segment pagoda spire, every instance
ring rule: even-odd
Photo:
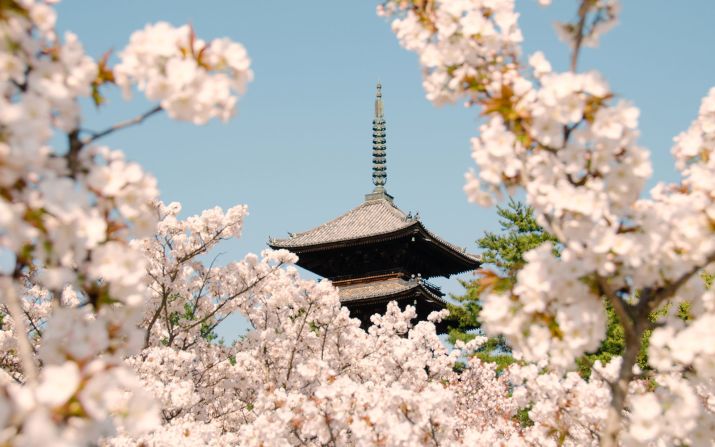
[[[375,109],[373,123],[373,157],[372,176],[374,187],[373,193],[380,193],[385,191],[385,186],[387,178],[386,155],[386,128],[383,113],[383,105],[381,87],[379,80],[376,87]]]

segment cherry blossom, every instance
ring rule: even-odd
[[[714,109],[713,90],[703,99],[699,115],[687,131],[676,137],[673,152],[683,180],[676,184],[658,184],[647,197],[644,187],[652,172],[647,150],[637,145],[639,110],[626,100],[615,97],[604,78],[596,71],[578,72],[577,67],[581,46],[595,46],[599,37],[616,23],[620,6],[618,1],[581,1],[574,22],[557,24],[557,30],[571,49],[570,71],[555,72],[543,52],[528,56],[528,64],[521,62],[520,35],[512,0],[438,1],[431,2],[387,1],[377,12],[391,18],[396,37],[405,48],[417,53],[422,66],[426,96],[437,105],[462,99],[481,108],[486,120],[472,142],[472,156],[478,170],[467,172],[465,190],[470,201],[488,206],[521,189],[541,225],[559,240],[558,258],[548,244],[531,251],[514,287],[496,288],[484,294],[483,323],[489,334],[504,334],[516,357],[547,368],[551,376],[539,375],[536,381],[552,380],[557,394],[537,397],[531,412],[536,423],[541,417],[540,408],[560,407],[570,400],[560,400],[581,386],[570,371],[577,357],[597,348],[605,332],[604,301],[612,305],[625,331],[626,348],[617,373],[605,381],[610,397],[599,391],[601,402],[610,402],[610,410],[591,416],[588,424],[574,420],[555,430],[574,436],[575,444],[598,442],[608,445],[657,442],[690,444],[695,439],[713,438],[711,406],[705,404],[713,394],[710,368],[714,354],[695,341],[711,339],[712,293],[707,291],[699,274],[712,269],[715,259],[713,191],[712,122]],[[643,335],[652,329],[651,365],[658,385],[654,394],[642,390],[646,374],[634,367]],[[677,430],[666,429],[672,405],[692,420],[704,420],[702,424],[685,423]],[[470,18],[478,16],[490,25],[472,29]],[[570,427],[585,426],[584,437],[574,435]],[[687,320],[677,316],[684,305],[689,311]]]
[[[530,251],[514,285],[485,291],[482,316],[488,334],[504,334],[518,363],[503,371],[470,357],[484,338],[448,349],[435,332],[443,312],[415,324],[415,308],[390,303],[384,315],[374,315],[368,331],[341,306],[337,290],[329,282],[300,279],[292,253],[269,250],[223,264],[212,257],[221,241],[240,237],[247,207],[213,208],[183,219],[179,203],[162,204],[155,179],[121,152],[98,143],[104,136],[141,123],[158,112],[197,124],[230,117],[253,74],[245,48],[227,39],[200,40],[191,27],[156,23],[134,33],[113,67],[109,56],[97,61],[86,55],[76,34],[57,35],[52,1],[9,1],[0,20],[0,248],[15,264],[0,274],[0,443],[10,445],[483,445],[709,445],[715,432],[714,296],[698,275],[715,262],[714,199],[715,90],[710,90],[690,128],[676,138],[673,152],[683,180],[676,184],[659,184],[646,195],[643,187],[652,173],[647,150],[638,146],[638,108],[613,94],[600,73],[576,71],[581,45],[592,45],[617,20],[619,4],[614,0],[581,2],[575,22],[557,26],[571,50],[571,71],[556,73],[544,53],[522,55],[518,15],[511,0],[386,1],[377,12],[393,19],[393,30],[403,46],[419,54],[427,97],[436,104],[463,100],[482,109],[486,118],[471,146],[477,170],[468,172],[466,190],[470,200],[487,206],[520,189],[545,229],[558,237],[558,258],[549,244]],[[80,98],[91,98],[102,107],[102,91],[115,83],[128,94],[138,90],[157,105],[142,115],[95,132],[84,128]],[[604,302],[610,303],[624,326],[626,351],[606,365],[596,364],[588,381],[572,371],[576,357],[597,348],[605,332]],[[216,326],[240,313],[252,328],[233,343],[216,340]],[[644,332],[651,331],[648,372],[634,366]],[[54,134],[65,134],[68,147],[52,147]],[[523,426],[514,417],[526,413],[533,425]]]
[[[449,351],[438,338],[434,325],[446,312],[434,313],[427,322],[411,323],[417,314],[412,306],[401,309],[391,302],[385,315],[372,316],[373,325],[366,333],[341,305],[337,291],[328,281],[318,282],[300,279],[294,266],[296,256],[286,251],[267,251],[221,266],[199,262],[198,257],[206,257],[221,241],[239,236],[247,208],[240,205],[225,211],[215,208],[181,219],[179,203],[157,204],[158,234],[140,242],[148,262],[151,294],[141,326],[147,329],[143,350],[126,361],[161,407],[162,425],[150,434],[135,436],[123,432],[104,439],[108,445],[172,442],[181,445],[218,445],[235,443],[250,445],[318,445],[327,444],[346,445],[382,442],[392,445],[445,443],[457,445],[487,430],[493,440],[505,435],[521,442],[525,436],[521,427],[512,419],[519,406],[511,397],[508,376],[497,374],[494,366],[474,362],[460,375],[453,369],[461,357],[477,348],[484,340],[483,336]],[[229,315],[238,311],[247,318],[253,328],[232,345],[213,342],[213,328]],[[454,406],[455,399],[462,399],[458,410]]]
[[[148,99],[159,102],[172,118],[203,124],[212,118],[218,117],[225,121],[232,116],[237,100],[233,93],[242,94],[253,75],[249,67],[250,61],[243,46],[227,39],[217,39],[207,43],[197,38],[189,26],[174,27],[165,22],[159,22],[134,33],[129,44],[120,54],[121,61],[115,68],[116,81],[128,95],[132,85],[136,84],[146,95]]]
[[[203,64],[194,71],[172,68],[172,82],[176,89],[169,97],[149,95],[161,103],[149,113],[97,132],[84,129],[80,99],[90,96],[98,106],[104,101],[100,90],[116,82],[126,89],[147,87],[147,70],[158,68],[145,65],[130,67],[127,62],[140,50],[131,41],[117,67],[111,67],[108,58],[97,61],[86,55],[78,36],[70,32],[60,35],[55,31],[56,15],[51,1],[25,0],[4,3],[0,26],[0,93],[0,252],[15,265],[0,274],[0,308],[3,369],[0,375],[0,443],[8,445],[96,445],[98,439],[123,433],[136,437],[160,425],[158,401],[144,391],[144,384],[125,361],[143,348],[144,332],[139,328],[144,314],[150,280],[147,259],[137,240],[156,233],[158,189],[154,178],[118,151],[95,143],[106,135],[140,122],[165,108],[171,116],[202,123],[213,117],[227,118],[235,108],[236,96],[250,79],[250,62],[242,46],[221,38],[205,46],[187,27],[181,28],[169,52],[161,55],[178,62],[185,60]],[[54,141],[68,141],[67,147],[53,147]],[[190,110],[179,117],[178,104]]]

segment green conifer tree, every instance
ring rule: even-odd
[[[497,206],[501,231],[497,233],[488,232],[476,242],[481,251],[483,267],[476,272],[476,278],[470,281],[460,281],[466,292],[462,295],[451,295],[459,304],[450,306],[449,342],[453,343],[459,340],[468,341],[476,335],[475,329],[479,329],[480,295],[484,282],[497,276],[503,287],[508,288],[516,279],[516,274],[525,265],[524,253],[548,241],[556,242],[555,238],[538,225],[531,208],[511,198],[506,207]],[[500,364],[507,364],[511,362],[510,350],[502,338],[491,338],[481,349],[479,355],[483,360],[494,361]]]

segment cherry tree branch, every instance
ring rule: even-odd
[[[611,303],[624,329],[625,346],[618,378],[610,384],[612,396],[610,408],[602,441],[602,445],[616,447],[618,443],[621,426],[621,416],[624,409],[629,385],[634,377],[633,367],[636,363],[641,347],[641,341],[646,330],[653,328],[654,324],[650,319],[650,314],[669,299],[673,297],[682,286],[707,265],[715,261],[715,253],[711,253],[703,263],[695,266],[676,280],[663,287],[657,289],[647,288],[642,291],[639,302],[635,307],[625,303],[616,295],[606,280],[599,278],[598,284],[601,290],[607,297]]]
[[[168,298],[168,294],[166,288],[164,284],[161,284],[162,292],[161,296],[162,296],[160,305],[155,312],[149,322],[145,331],[144,349],[148,348],[150,343],[151,332],[162,311],[165,307],[167,303]]]
[[[86,145],[117,131],[140,124],[153,115],[163,110],[160,104],[151,109],[133,118],[121,122],[99,132],[92,132],[90,136],[81,140],[82,145]]]
[[[293,368],[294,357],[299,345],[302,340],[303,332],[304,328],[313,306],[313,302],[309,303],[309,304],[302,321],[294,344],[291,350],[289,359],[287,372],[284,384],[285,387],[287,387],[289,383]]]
[[[27,310],[23,309],[23,312],[27,318],[32,330],[40,337],[42,337],[42,332],[37,325],[30,314]],[[36,351],[33,346],[33,352],[37,352]]]
[[[597,283],[602,295],[604,295],[612,306],[618,318],[626,333],[631,333],[635,331],[633,320],[633,307],[628,304],[621,299],[606,278],[597,275]]]
[[[643,307],[642,312],[648,315],[667,300],[673,297],[680,287],[684,285],[688,281],[695,275],[699,273],[704,267],[711,263],[715,262],[715,252],[709,255],[703,263],[695,266],[675,281],[662,288],[655,290],[655,292],[652,299],[639,303],[638,308]]]
[[[570,65],[570,69],[572,72],[576,72],[579,54],[583,43],[587,15],[591,6],[592,0],[582,0],[578,12],[579,19],[576,28],[574,47],[572,51]]]
[[[270,276],[284,264],[280,263],[266,274],[257,278],[256,280],[239,291],[227,297],[210,312],[202,318],[187,326],[180,326],[180,330],[186,332],[206,322],[233,300],[238,297],[250,291],[264,280]]]
[[[119,130],[140,124],[153,115],[164,109],[158,105],[153,108],[131,119],[123,121],[99,132],[92,132],[76,128],[67,134],[68,140],[68,151],[66,155],[67,162],[71,177],[75,178],[80,166],[79,159],[79,154],[84,147],[101,138]],[[81,138],[80,134],[82,131],[91,133],[89,137]]]
[[[15,326],[16,337],[18,345],[18,350],[26,382],[31,385],[35,385],[37,381],[37,366],[34,359],[32,347],[29,341],[21,305],[18,298],[14,285],[10,284],[5,287],[5,299],[7,308]]]

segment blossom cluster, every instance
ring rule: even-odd
[[[544,244],[526,255],[527,264],[517,275],[517,283],[512,294],[488,294],[484,299],[483,309],[480,314],[486,330],[491,333],[502,333],[510,340],[519,341],[517,356],[535,362],[550,359],[553,368],[568,369],[579,354],[596,351],[606,328],[605,308],[601,299],[590,290],[580,279],[587,271],[582,264],[572,263],[565,265],[553,255],[551,244]]]
[[[98,139],[122,126],[99,132],[87,132],[82,126],[81,99],[96,95],[98,87],[115,81],[127,89],[136,84],[141,90],[165,68],[158,59],[131,66],[128,61],[141,49],[133,41],[122,54],[121,68],[109,68],[106,59],[97,62],[86,54],[77,36],[67,31],[62,37],[55,30],[56,14],[51,1],[21,0],[3,3],[0,18],[0,174],[0,255],[12,265],[0,273],[0,344],[4,361],[0,376],[0,443],[4,445],[94,445],[100,437],[114,436],[119,432],[137,436],[153,429],[161,422],[158,402],[142,390],[144,385],[124,360],[142,350],[144,338],[140,328],[150,282],[147,272],[150,263],[134,239],[153,236],[158,219],[155,209],[158,192],[156,180],[135,163],[126,160],[122,152],[95,143]],[[225,40],[215,40],[201,54],[202,71],[179,70],[171,72],[181,77],[179,91],[191,85],[191,94],[204,99],[194,117],[176,116],[201,123],[214,116],[228,116],[236,103],[232,92],[241,90],[250,77],[249,62],[241,46]],[[186,50],[204,50],[204,44],[182,31],[194,46],[167,44],[159,57],[182,59]],[[177,116],[181,99],[175,91],[171,98],[158,97],[162,108]],[[57,141],[68,141],[67,148],[51,146]]]
[[[387,2],[378,8],[378,13],[384,16],[399,15],[392,23],[393,30],[404,47],[419,54],[424,76],[423,83],[429,99],[437,104],[452,102],[472,89],[475,84],[487,84],[494,81],[495,73],[489,68],[495,65],[515,61],[520,53],[519,45],[523,36],[517,25],[518,14],[514,13],[513,0],[494,0],[474,1],[464,1],[408,2]]]
[[[445,312],[432,314],[430,320],[413,324],[416,309],[389,304],[385,315],[374,315],[368,332],[341,307],[337,291],[330,283],[301,280],[293,266],[296,256],[283,250],[270,251],[222,266],[199,263],[220,241],[239,236],[246,207],[234,207],[227,211],[214,209],[180,220],[180,204],[158,205],[158,234],[142,242],[149,266],[151,296],[141,326],[148,329],[144,350],[128,359],[128,365],[137,372],[146,391],[155,397],[161,409],[162,425],[149,434],[136,435],[126,432],[103,439],[105,444],[115,446],[170,443],[176,445],[360,445],[378,442],[393,445],[447,444],[487,446],[598,445],[596,434],[605,422],[610,393],[606,379],[616,376],[619,360],[598,369],[588,382],[573,372],[564,378],[535,364],[515,365],[499,373],[496,366],[471,358],[464,369],[456,373],[457,362],[469,355],[487,339],[478,336],[468,344],[458,342],[455,350],[447,350],[437,335],[434,324]],[[233,311],[245,316],[253,328],[233,344],[216,343],[211,332],[214,324]],[[523,427],[514,416],[525,411],[533,425]]]
[[[673,152],[683,180],[676,184],[657,184],[646,199],[643,189],[652,172],[648,151],[638,145],[638,109],[627,101],[616,98],[598,71],[576,72],[580,46],[595,44],[599,36],[615,24],[620,8],[618,1],[581,1],[575,22],[556,26],[571,48],[571,71],[555,72],[545,55],[538,51],[521,63],[516,19],[507,34],[490,30],[484,34],[465,32],[463,22],[476,14],[489,19],[491,10],[515,18],[514,3],[508,0],[388,1],[377,13],[394,17],[393,29],[402,46],[417,53],[424,71],[426,96],[436,104],[466,98],[469,104],[480,106],[486,119],[472,143],[472,155],[479,172],[467,172],[465,190],[470,201],[488,206],[521,188],[541,225],[558,239],[558,255],[547,244],[527,254],[528,265],[518,274],[516,284],[507,291],[495,289],[484,294],[483,324],[490,334],[504,334],[516,356],[550,369],[567,389],[573,375],[563,373],[573,367],[576,357],[596,349],[605,333],[604,301],[614,307],[626,333],[627,344],[621,367],[608,384],[612,409],[607,422],[589,427],[600,432],[602,442],[616,442],[622,427],[626,431],[620,441],[638,445],[661,441],[689,444],[713,434],[711,401],[714,394],[711,370],[714,352],[699,341],[712,339],[712,292],[707,291],[699,273],[715,268],[714,197],[715,158],[711,157],[715,123],[715,96],[712,90],[702,102],[700,114],[688,130],[676,138]],[[653,390],[631,386],[646,377],[634,364],[645,330],[653,330],[650,363],[658,386]],[[681,413],[704,422],[698,425],[686,424],[680,430],[669,430],[666,422],[675,401]],[[551,405],[561,405],[548,396],[540,396]],[[441,73],[440,83],[432,82],[433,73]],[[475,56],[455,61],[454,54]],[[643,420],[655,420],[648,428],[643,428]],[[538,405],[529,413],[538,418]],[[465,79],[464,72],[477,75]]]
[[[510,376],[514,387],[513,396],[520,406],[530,405],[528,415],[535,425],[529,435],[529,439],[537,445],[548,444],[544,441],[554,437],[565,440],[564,445],[581,446],[600,446],[597,434],[601,431],[606,419],[611,396],[608,385],[602,375],[619,366],[619,360],[614,360],[604,368],[598,362],[591,378],[587,381],[574,372],[569,372],[565,376],[552,372],[541,372],[535,363],[522,366],[516,365],[510,368]]]
[[[453,369],[458,359],[473,346],[450,352],[441,344],[432,321],[411,326],[416,310],[391,304],[385,316],[376,316],[368,333],[341,307],[336,289],[330,283],[301,280],[293,266],[295,256],[285,251],[269,251],[220,266],[199,261],[222,241],[239,236],[247,208],[214,209],[180,220],[181,205],[159,203],[156,181],[118,151],[94,143],[104,135],[145,119],[149,115],[94,133],[82,129],[79,98],[92,95],[97,103],[98,88],[115,82],[129,92],[134,85],[173,117],[201,124],[212,117],[228,118],[251,73],[243,46],[221,39],[206,43],[196,38],[190,28],[157,24],[135,34],[113,68],[106,58],[97,63],[84,54],[77,38],[69,33],[62,40],[53,32],[55,14],[47,2],[10,2],[0,21],[3,63],[0,162],[0,243],[16,263],[11,272],[2,272],[2,375],[0,379],[0,443],[6,445],[272,445],[367,444],[411,445],[427,443],[456,444],[475,435],[467,423],[459,424],[452,404],[456,391],[470,408],[486,407],[479,412],[480,427],[491,426],[492,409],[499,408],[499,432],[520,438],[506,380],[476,363],[460,381]],[[254,328],[230,346],[216,340],[215,327],[235,312],[243,314]],[[55,132],[67,134],[67,151],[49,146]],[[475,400],[471,394],[478,386],[490,399]]]
[[[173,118],[203,124],[216,116],[226,121],[233,115],[237,100],[236,94],[243,94],[247,84],[253,77],[247,52],[243,46],[226,38],[217,39],[207,42],[197,38],[189,25],[174,27],[165,22],[158,22],[132,34],[129,44],[120,54],[120,62],[114,69],[116,81],[128,94],[134,83],[150,100],[160,102],[161,106]]]
[[[485,340],[482,336],[453,350],[445,348],[436,333],[434,322],[444,316],[444,312],[432,314],[431,320],[414,324],[415,307],[390,304],[385,315],[374,315],[368,332],[340,304],[338,292],[328,281],[317,282],[300,279],[294,266],[296,256],[284,250],[262,252],[222,266],[200,262],[222,241],[239,236],[247,209],[241,205],[225,211],[216,208],[182,219],[179,204],[157,204],[157,235],[138,242],[147,260],[150,294],[140,326],[147,330],[143,349],[126,362],[138,375],[147,393],[154,397],[161,410],[162,425],[149,434],[139,435],[124,431],[102,439],[104,444],[115,446],[170,443],[174,445],[359,445],[377,442],[390,445],[459,444],[480,438],[480,445],[510,439],[517,445],[528,445],[525,431],[513,418],[521,403],[511,398],[508,374],[497,374],[494,366],[472,361],[463,373],[455,373],[455,365],[464,354],[469,354]],[[233,344],[216,343],[213,332],[216,324],[235,312],[246,317],[252,328]]]

